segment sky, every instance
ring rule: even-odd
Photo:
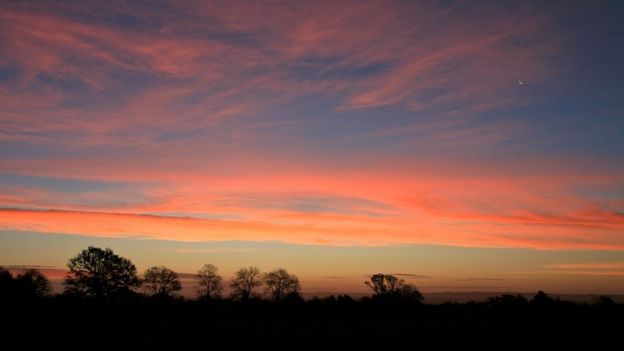
[[[304,292],[364,292],[366,276],[379,272],[396,274],[426,291],[538,291],[624,294],[624,45],[624,2],[611,1],[158,1],[0,1],[0,265],[11,268],[37,267],[60,280],[68,258],[90,245],[108,247],[134,261],[140,271],[163,263],[188,278],[205,263],[216,264],[226,279],[239,267],[255,264],[265,271],[282,266],[300,277]]]

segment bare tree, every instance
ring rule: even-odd
[[[198,278],[198,285],[197,292],[199,296],[203,298],[208,299],[220,298],[223,288],[222,281],[222,277],[218,273],[218,268],[211,264],[205,264],[198,272],[197,276]]]
[[[168,296],[173,292],[181,290],[181,284],[177,274],[175,272],[164,266],[155,266],[147,269],[144,274],[142,282],[145,289],[155,295],[164,296]]]
[[[287,296],[298,294],[300,289],[299,279],[294,275],[288,273],[283,267],[272,271],[264,275],[264,282],[267,286],[267,290],[275,301],[283,301]]]
[[[371,276],[370,281],[364,283],[371,288],[375,293],[373,297],[379,299],[391,299],[395,300],[399,299],[405,301],[407,300],[415,302],[423,302],[423,296],[414,285],[407,283],[403,280],[396,277],[390,274],[383,274],[379,273]]]
[[[260,270],[256,267],[251,266],[246,268],[242,268],[236,272],[234,277],[230,285],[232,289],[232,297],[236,298],[240,298],[242,300],[246,300],[250,298],[253,294],[255,288],[262,285],[262,279]]]
[[[393,275],[387,274],[383,274],[379,273],[371,276],[370,281],[364,283],[371,288],[375,293],[377,295],[389,294],[396,293],[403,282]]]

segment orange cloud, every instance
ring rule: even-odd
[[[353,227],[333,228],[322,225],[283,225],[254,221],[230,221],[128,214],[60,211],[0,210],[0,229],[5,230],[15,230],[84,235],[84,234],[117,238],[126,237],[139,237],[170,240],[193,241],[249,240],[258,241],[280,241],[293,243],[347,245],[359,243],[366,245],[386,245],[388,240],[377,235],[382,230],[369,227]]]
[[[582,186],[586,189],[616,189],[621,178],[618,173],[586,170],[579,164],[576,169],[568,161],[565,172],[557,161],[531,160],[533,171],[520,173],[527,161],[499,162],[495,165],[471,160],[457,161],[452,167],[444,162],[403,165],[390,163],[380,170],[360,165],[344,169],[322,165],[278,162],[266,159],[263,165],[252,160],[222,167],[218,173],[196,167],[185,167],[183,160],[166,159],[156,164],[144,161],[120,163],[116,160],[54,160],[4,163],[8,169],[40,176],[59,177],[68,172],[79,178],[131,185],[118,189],[86,191],[73,193],[53,192],[35,188],[1,189],[0,206],[63,210],[50,212],[4,210],[0,222],[3,229],[70,233],[79,235],[136,236],[174,240],[274,240],[295,243],[366,246],[422,243],[465,246],[501,247],[622,249],[623,245],[624,218],[620,201],[587,197],[572,190]]]
[[[431,211],[425,208],[414,209],[403,207],[400,201],[392,202],[392,195],[383,199],[387,202],[326,196],[322,198],[285,193],[276,199],[274,193],[246,195],[239,194],[226,197],[214,194],[203,197],[176,195],[143,205],[123,209],[125,213],[85,212],[77,210],[63,211],[0,210],[0,228],[7,230],[68,233],[72,234],[120,237],[141,237],[172,240],[195,241],[228,240],[280,241],[289,243],[360,246],[375,246],[422,243],[464,246],[503,247],[526,247],[546,249],[584,248],[601,249],[622,249],[624,242],[619,234],[624,228],[623,216],[606,212],[577,212],[543,215],[526,212],[520,215],[513,210],[494,211],[487,208],[466,208],[459,212]],[[445,207],[466,206],[467,201],[456,203],[447,203]],[[150,213],[154,215],[142,215],[136,213]]]
[[[544,265],[543,268],[548,268],[566,270],[608,270],[624,270],[624,262],[606,262],[594,263],[590,262],[588,263],[576,263],[558,264],[554,264]]]

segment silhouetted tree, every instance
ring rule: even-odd
[[[5,299],[12,295],[14,290],[14,279],[11,273],[7,270],[0,266],[0,299],[3,299],[0,302],[5,302]]]
[[[528,304],[528,300],[523,296],[519,294],[514,295],[508,294],[504,294],[500,296],[489,297],[487,301],[490,306],[518,307],[525,306]]]
[[[371,288],[374,292],[373,298],[380,299],[399,299],[414,302],[422,302],[423,298],[422,294],[417,289],[414,285],[407,283],[403,280],[396,277],[394,275],[377,273],[371,276],[370,281],[364,283]]]
[[[294,275],[288,273],[283,267],[272,271],[264,275],[264,282],[267,287],[267,290],[275,301],[282,301],[289,296],[293,297],[299,294],[300,286],[298,278]]]
[[[392,275],[388,274],[383,274],[379,273],[371,276],[370,281],[364,283],[373,290],[376,295],[381,295],[396,292],[399,288],[401,281],[396,277]]]
[[[14,280],[16,291],[19,296],[23,298],[38,298],[46,296],[50,293],[50,282],[39,270],[33,269],[28,269],[18,275]]]
[[[198,272],[197,276],[198,280],[198,285],[197,292],[199,296],[205,299],[211,299],[220,298],[223,288],[222,281],[222,277],[218,273],[218,268],[211,264],[205,264]]]
[[[256,267],[249,266],[251,267],[243,268],[236,272],[234,277],[230,285],[232,289],[232,298],[238,298],[242,300],[246,300],[253,296],[254,289],[262,285],[262,279],[260,270]]]
[[[13,278],[10,272],[4,268],[5,267],[0,266],[0,284],[10,281],[12,281]]]
[[[602,307],[612,307],[616,305],[616,303],[611,296],[605,295],[601,295],[595,300],[594,304],[595,304]]]
[[[155,266],[147,269],[144,273],[142,283],[145,289],[153,295],[168,296],[173,292],[181,290],[182,288],[178,275],[175,272],[164,266]]]
[[[8,270],[1,266],[0,267],[0,283],[3,283],[7,281],[11,281],[13,279],[12,274]]]
[[[532,304],[536,306],[542,307],[550,305],[552,305],[555,301],[554,299],[544,292],[540,290],[537,293],[530,302]]]
[[[355,304],[357,301],[347,294],[339,294],[336,299],[336,302],[339,304]]]
[[[91,246],[70,259],[67,265],[70,271],[64,280],[65,292],[71,294],[77,294],[89,297],[95,297],[99,299],[108,299],[120,297],[128,294],[132,292],[132,288],[140,286],[140,281],[136,273],[136,268],[130,260],[117,255],[109,248],[103,249]]]
[[[425,300],[423,296],[420,292],[414,285],[406,283],[404,283],[399,290],[399,295],[398,293],[399,298],[403,299],[407,301],[421,303]]]

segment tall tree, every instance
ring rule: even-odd
[[[173,292],[181,290],[182,288],[178,275],[170,269],[164,266],[155,266],[147,269],[144,273],[142,283],[145,289],[149,291],[153,295],[168,296]]]
[[[198,280],[198,285],[197,292],[200,297],[207,299],[211,299],[220,298],[223,288],[222,281],[222,277],[218,273],[218,268],[211,264],[205,264],[198,272],[197,276]]]
[[[232,297],[241,299],[242,300],[246,300],[253,296],[254,289],[262,285],[262,277],[259,268],[250,266],[251,267],[243,268],[236,272],[234,277],[230,285],[232,289]]]
[[[299,294],[300,286],[298,278],[294,275],[288,273],[283,267],[272,271],[264,275],[264,282],[267,287],[267,290],[275,301],[282,301],[288,296]]]
[[[77,255],[69,260],[68,264],[69,272],[64,280],[65,290],[66,293],[74,294],[108,300],[113,298],[117,298],[132,292],[132,288],[140,286],[140,282],[136,272],[136,268],[129,259],[117,255],[109,248],[103,249],[91,246],[90,245],[87,249],[83,250]]]

